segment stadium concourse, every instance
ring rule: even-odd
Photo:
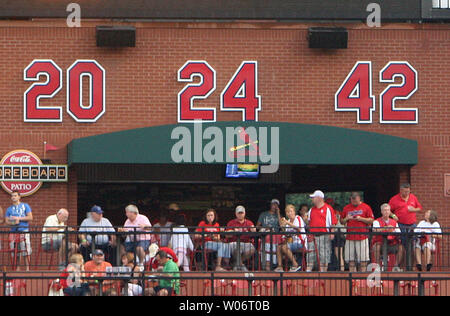
[[[450,1],[435,0],[341,1],[233,0],[224,8],[224,1],[172,0],[94,0],[14,0],[0,4],[0,70],[6,75],[0,77],[0,262],[3,270],[0,295],[58,294],[73,295],[233,295],[404,295],[448,295],[450,260],[449,230],[450,226],[450,99],[446,87],[450,84],[449,41]]]

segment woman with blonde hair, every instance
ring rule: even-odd
[[[69,263],[67,267],[62,271],[60,283],[62,289],[65,295],[70,296],[90,296],[90,291],[88,283],[82,279],[85,277],[84,270],[84,260],[82,254],[73,254],[69,259]]]
[[[424,219],[417,226],[414,231],[416,233],[421,234],[416,242],[415,248],[416,258],[417,265],[416,266],[418,271],[422,271],[422,251],[424,255],[424,261],[426,264],[426,270],[430,271],[432,267],[431,258],[431,253],[436,250],[436,239],[442,239],[442,231],[438,222],[437,212],[433,210],[429,210],[424,213]]]
[[[297,215],[295,205],[290,204],[285,207],[286,217],[280,218],[280,226],[283,231],[291,233],[284,236],[282,244],[279,245],[277,249],[277,255],[278,267],[274,270],[277,272],[284,272],[282,265],[283,256],[285,256],[292,262],[292,266],[289,271],[294,272],[298,271],[302,267],[298,263],[293,254],[293,252],[297,252],[303,250],[306,244],[306,237],[305,224],[301,216]],[[291,234],[295,232],[298,234]]]

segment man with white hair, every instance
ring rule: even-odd
[[[64,239],[64,234],[60,234],[52,233],[48,234],[44,233],[41,240],[41,246],[43,250],[47,252],[52,251],[58,252],[58,263],[60,267],[64,267],[64,261],[66,250],[66,243]],[[66,228],[66,223],[69,217],[69,213],[67,209],[61,208],[56,214],[48,216],[44,224],[43,228],[43,232],[64,232]],[[68,249],[69,253],[67,258],[70,258],[72,254],[76,253],[78,249],[77,244],[69,242],[68,245]],[[74,230],[72,228],[68,228],[69,232]]]
[[[308,211],[308,219],[311,235],[308,239],[308,249],[315,250],[307,254],[307,271],[311,272],[315,263],[318,263],[321,272],[326,272],[331,258],[331,242],[334,238],[334,230],[332,227],[337,224],[337,220],[334,209],[329,205],[324,202],[324,193],[317,189],[310,197],[314,206]],[[317,256],[320,262],[320,266],[317,260]]]
[[[377,234],[372,239],[375,263],[379,264],[380,262],[381,255],[385,250],[387,254],[392,254],[397,255],[399,251],[399,236],[398,236],[401,231],[398,224],[396,220],[392,218],[391,207],[388,203],[385,203],[380,206],[382,216],[374,221],[372,225],[374,232],[382,232],[386,234],[386,236],[381,235]],[[400,272],[397,261],[397,265],[392,269]],[[397,235],[393,234],[391,235],[387,234],[388,233],[397,233]],[[385,244],[384,238],[386,238],[386,242]],[[384,271],[387,267],[383,267]],[[386,247],[387,245],[387,249],[383,249]],[[385,258],[385,259],[387,263],[387,258]]]
[[[139,260],[139,265],[143,265],[145,256],[145,250],[149,248],[152,238],[151,234],[146,234],[141,232],[146,232],[150,231],[152,226],[149,220],[145,215],[140,214],[138,209],[135,205],[129,204],[125,209],[127,219],[125,223],[123,228],[119,229],[120,232],[129,232],[126,238],[124,246],[125,246],[125,251],[135,253],[135,254]]]

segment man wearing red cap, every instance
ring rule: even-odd
[[[328,265],[331,258],[331,242],[334,238],[333,232],[334,232],[333,226],[337,224],[337,220],[333,208],[324,202],[324,193],[317,189],[311,196],[313,206],[308,213],[308,219],[311,235],[312,238],[308,237],[308,249],[312,250],[314,251],[308,253],[307,258],[307,271],[310,272],[317,263],[320,267],[320,271],[325,272],[328,270]],[[319,257],[320,265],[317,261],[317,257]]]

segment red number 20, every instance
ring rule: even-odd
[[[66,100],[67,112],[78,122],[96,122],[105,112],[105,70],[94,60],[76,60],[67,71],[67,102]],[[62,106],[44,106],[40,105],[40,99],[53,97],[62,89],[62,71],[54,61],[50,60],[34,60],[24,69],[24,81],[38,81],[41,76],[46,76],[47,80],[42,83],[37,82],[32,84],[24,93],[24,122],[62,122]],[[90,81],[89,89],[90,102],[87,106],[82,104],[82,77],[88,77]]]

